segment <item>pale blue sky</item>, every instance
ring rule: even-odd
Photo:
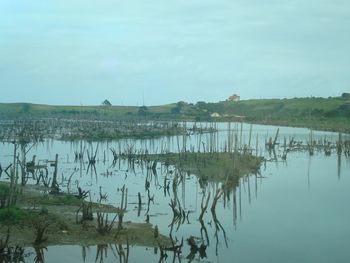
[[[0,0],[0,102],[26,102],[56,104],[100,104],[106,97],[115,105],[141,105],[143,101],[147,105],[162,104],[183,100],[191,102],[223,100],[233,93],[241,94],[242,99],[305,96],[336,96],[350,89],[350,1],[346,0],[141,0],[83,0]]]

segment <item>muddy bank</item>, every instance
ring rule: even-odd
[[[100,234],[97,230],[98,226],[96,213],[99,212],[104,216],[104,221],[107,215],[110,223],[119,209],[112,206],[95,203],[91,203],[91,208],[93,215],[93,220],[82,220],[82,214],[77,212],[79,208],[83,203],[87,204],[87,202],[67,194],[51,195],[47,193],[48,189],[38,186],[27,185],[20,190],[16,207],[6,208],[0,209],[0,240],[5,241],[9,230],[9,245],[16,245],[25,246],[40,245],[40,246],[69,244],[80,245],[91,245],[115,243],[128,243],[131,245],[138,245],[154,247],[171,244],[169,238],[160,234],[151,223],[136,224],[131,222],[123,222],[122,229],[118,229],[118,218],[113,225],[110,231],[104,234]],[[38,229],[47,226],[42,238],[42,242],[35,244]]]

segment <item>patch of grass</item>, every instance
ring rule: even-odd
[[[7,200],[7,199],[9,195],[9,190],[10,190],[8,185],[7,185],[0,183],[0,209],[4,207],[5,207]]]
[[[8,207],[10,208],[6,208],[0,209],[0,223],[8,225],[9,224],[16,224],[24,220],[28,220],[32,215],[29,211],[21,209],[17,207]]]
[[[72,195],[63,194],[61,195],[50,195],[43,197],[33,197],[32,200],[33,203],[41,205],[48,205],[46,206],[55,205],[68,205],[77,206],[81,205],[82,201],[82,200],[79,199]]]
[[[0,197],[7,194],[9,191],[9,186],[5,184],[1,183],[0,184]]]

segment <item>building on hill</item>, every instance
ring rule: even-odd
[[[238,102],[240,100],[240,96],[236,94],[234,94],[228,98],[227,101]]]
[[[215,112],[209,115],[213,118],[218,118],[222,116],[219,114],[219,113]]]

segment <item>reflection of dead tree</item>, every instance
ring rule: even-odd
[[[21,247],[17,245],[18,246],[13,247],[8,245],[10,234],[10,232],[8,228],[6,236],[3,240],[1,237],[0,242],[0,262],[24,262],[24,248]]]
[[[190,260],[188,261],[191,262],[192,262],[195,257],[195,256],[198,252],[199,254],[200,259],[207,258],[206,251],[207,246],[203,244],[202,240],[197,241],[195,237],[191,236],[191,237],[187,239],[187,242],[190,247],[190,254],[185,258]],[[199,245],[196,243],[200,242],[201,244]]]
[[[36,255],[34,259],[34,262],[37,263],[43,263],[45,262],[44,251],[45,249],[47,252],[47,248],[45,247],[38,247],[36,246],[34,247]]]
[[[116,150],[114,148],[110,148],[111,151],[113,155],[113,159],[111,167],[115,167],[117,160],[118,160],[118,156]]]
[[[102,193],[102,188],[100,185],[99,189],[99,193],[100,197],[99,201],[101,204],[102,200],[107,201],[108,195],[107,193]]]
[[[124,249],[122,244],[115,244],[115,248],[117,253],[119,257],[119,262],[122,263],[128,263],[129,257],[129,240],[127,235],[126,238],[126,249],[125,247]],[[111,249],[116,258],[118,258],[117,257],[113,249],[112,245],[111,244]]]
[[[165,261],[167,259],[168,255],[167,256],[167,251],[169,251],[173,252],[173,261],[171,262],[175,262],[175,259],[178,258],[181,263],[180,256],[182,254],[183,242],[183,237],[180,244],[177,244],[178,241],[173,239],[172,235],[170,233],[170,238],[172,245],[168,247],[167,247],[163,245],[159,245],[160,253],[160,258],[158,262],[160,263]]]
[[[0,256],[3,255],[3,254],[7,248],[8,247],[8,243],[10,235],[10,231],[8,227],[7,233],[5,239],[0,239]]]
[[[173,212],[173,217],[172,221],[169,225],[168,227],[170,227],[170,234],[172,233],[174,225],[177,224],[177,231],[182,223],[183,225],[186,219],[189,220],[188,217],[190,212],[189,210],[186,215],[186,211],[181,208],[180,203],[175,200],[171,199],[171,203],[169,203],[169,205],[171,208]],[[178,209],[177,207],[178,205]]]
[[[151,198],[150,194],[150,190],[149,189],[147,190],[148,196],[147,209],[145,214],[147,215],[150,209],[150,203],[152,202],[154,205],[154,194]]]
[[[208,233],[203,220],[204,213],[205,213],[208,207],[209,202],[210,198],[210,192],[209,192],[206,200],[204,204],[205,196],[205,192],[204,192],[202,197],[201,208],[201,213],[199,217],[199,221],[201,225],[201,229],[200,229],[202,240],[203,238],[203,232],[204,232],[206,239],[208,246],[209,244],[209,240]]]
[[[224,239],[225,241],[226,247],[228,247],[227,239],[225,230],[220,222],[217,218],[216,211],[215,212],[217,202],[220,198],[224,192],[222,189],[217,189],[216,194],[215,194],[211,208],[211,211],[215,228],[215,233],[214,235],[216,239],[216,255],[218,255],[218,248],[219,240],[218,233],[220,230],[220,228],[223,232]]]
[[[98,148],[98,144],[95,151],[95,153],[90,155],[89,150],[87,150],[88,159],[89,163],[89,165],[95,165],[96,163],[96,159]]]
[[[183,181],[183,177],[182,176],[179,182],[179,177],[178,177],[177,173],[176,173],[173,180],[172,187],[174,197],[169,204],[173,212],[173,219],[169,226],[170,228],[170,234],[172,233],[174,224],[177,224],[177,231],[182,223],[183,225],[186,219],[189,223],[189,219],[188,219],[190,211],[187,212],[187,215],[184,209],[182,209],[180,202],[178,198],[178,186],[181,182],[182,179]]]
[[[83,262],[85,263],[86,261],[86,260],[87,252],[86,254],[87,250],[86,252],[87,249],[90,250],[89,246],[82,246],[82,254]]]
[[[94,155],[90,154],[88,150],[87,149],[88,161],[88,165],[86,174],[88,174],[91,168],[91,177],[94,172],[95,177],[96,175],[97,177],[96,163],[96,158],[98,149],[98,145],[97,145]],[[96,179],[97,181],[97,178]]]
[[[107,258],[107,255],[108,245],[103,244],[99,244],[98,246],[97,244],[97,251],[95,259],[95,262],[98,262],[103,263],[104,262],[104,258]]]
[[[84,155],[85,149],[85,144],[83,149],[82,142],[81,140],[80,142],[80,152],[76,151],[74,152],[75,158],[74,162],[77,163],[79,159],[80,162],[83,162]]]
[[[168,256],[166,252],[166,250],[162,249],[161,245],[159,248],[160,248],[160,257],[158,263],[162,263],[165,262]],[[155,253],[156,255],[156,252]]]
[[[201,213],[199,217],[199,220],[202,220],[205,212],[206,212],[210,198],[210,191],[208,194],[207,199],[204,205],[205,196],[205,192],[204,192],[202,197],[201,208]]]
[[[170,180],[167,179],[167,176],[165,176],[164,179],[163,190],[164,188],[164,196],[166,197],[167,194],[170,195],[169,188],[170,190]]]
[[[89,163],[88,165],[86,174],[88,174],[91,168],[91,178],[93,174],[96,176],[97,176],[97,172],[95,164],[91,164]]]

